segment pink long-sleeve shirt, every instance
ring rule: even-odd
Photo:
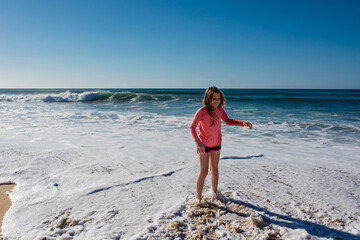
[[[222,140],[221,129],[221,119],[228,125],[244,126],[244,122],[239,120],[230,119],[223,108],[219,106],[212,113],[215,118],[211,117],[207,110],[205,106],[197,111],[192,122],[190,126],[190,131],[195,142],[198,138],[206,147],[214,147],[220,145]],[[199,126],[198,133],[196,130],[197,126]]]

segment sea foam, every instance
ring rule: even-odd
[[[337,110],[338,116],[333,115],[334,108],[325,111],[322,105],[302,105],[280,106],[273,103],[256,102],[254,97],[247,103],[229,101],[225,109],[229,117],[253,122],[253,129],[222,125],[223,141],[219,165],[220,177],[219,186],[230,202],[226,205],[215,202],[201,209],[193,203],[196,179],[199,169],[196,147],[190,134],[189,127],[195,112],[201,105],[201,90],[188,91],[189,97],[183,89],[178,95],[169,90],[146,92],[133,92],[130,99],[141,94],[150,94],[154,100],[117,102],[105,100],[118,93],[112,93],[100,100],[95,100],[103,91],[62,91],[1,93],[13,101],[0,101],[0,182],[13,182],[18,184],[10,194],[13,205],[4,218],[2,237],[6,239],[113,239],[148,238],[181,232],[182,236],[192,236],[198,233],[219,238],[259,239],[264,238],[296,239],[297,235],[312,239],[328,239],[339,237],[346,239],[359,239],[360,227],[359,187],[360,181],[359,144],[357,114],[353,112],[353,106],[342,108],[345,113]],[[205,182],[204,194],[210,189],[210,175]],[[47,96],[54,96],[52,102],[43,101]],[[156,94],[165,95],[163,99],[155,100]],[[206,228],[202,221],[209,223],[212,228]],[[234,90],[232,94],[240,93]]]

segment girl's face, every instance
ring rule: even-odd
[[[219,105],[221,101],[221,98],[220,93],[214,93],[211,100],[211,107],[214,109],[216,109]]]

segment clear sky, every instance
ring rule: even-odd
[[[237,1],[157,0],[83,0],[0,0],[0,88],[131,88],[205,88],[213,84],[221,88],[333,88],[360,89],[360,1],[334,0]]]

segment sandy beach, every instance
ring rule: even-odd
[[[12,204],[10,199],[6,192],[12,190],[15,186],[15,184],[0,184],[0,234],[2,230],[2,225],[3,219],[5,214],[11,206]]]

